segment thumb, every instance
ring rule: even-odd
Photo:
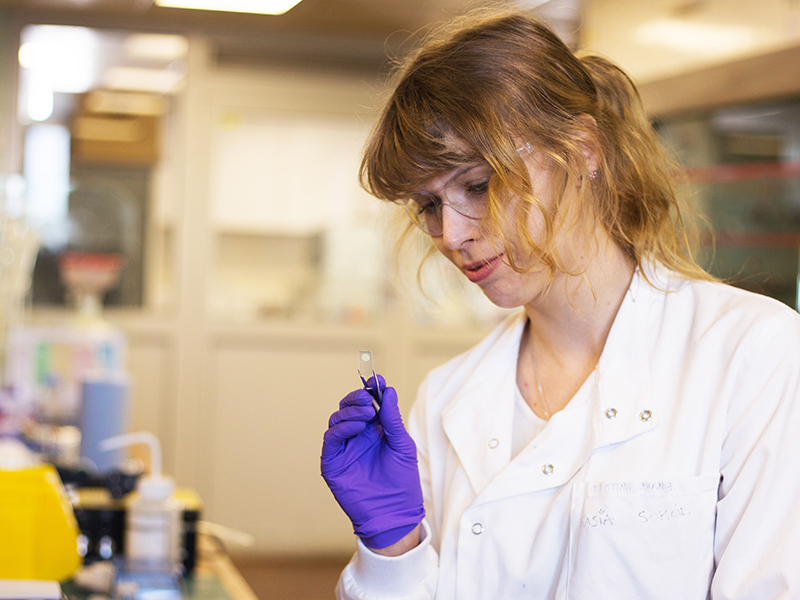
[[[383,392],[381,407],[379,414],[379,419],[389,445],[395,447],[404,442],[411,439],[406,430],[399,410],[397,393],[393,387],[386,387]]]

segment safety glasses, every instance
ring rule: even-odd
[[[434,238],[443,235],[443,207],[446,205],[463,216],[477,220],[483,217],[487,206],[489,182],[495,171],[486,163],[468,166],[457,171],[441,186],[437,190],[430,192],[414,192],[405,200],[404,205],[412,221],[423,231]],[[526,142],[518,151],[522,155],[532,152],[532,146]]]

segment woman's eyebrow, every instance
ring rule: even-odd
[[[422,189],[412,190],[411,193],[420,194],[435,194],[463,174],[473,169],[484,165],[484,164],[488,165],[488,163],[484,161],[481,161],[470,164],[461,166],[441,185],[430,191]]]

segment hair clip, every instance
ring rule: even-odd
[[[529,154],[533,152],[533,148],[530,142],[525,142],[521,147],[517,149],[517,151],[520,155],[525,154]]]

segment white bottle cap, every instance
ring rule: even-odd
[[[175,486],[173,479],[168,477],[164,477],[144,476],[139,479],[137,489],[144,500],[155,502],[159,502],[168,499],[173,493]]]

